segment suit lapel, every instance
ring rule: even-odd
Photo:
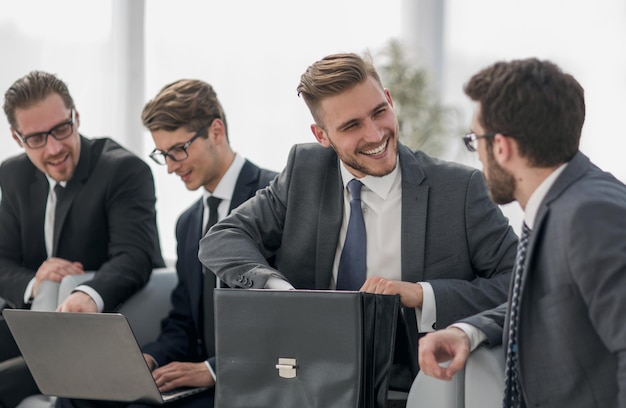
[[[337,155],[332,153],[325,168],[321,184],[322,190],[320,195],[318,215],[318,234],[316,240],[316,249],[317,247],[316,260],[315,287],[320,288],[329,288],[332,276],[333,264],[335,256],[343,214],[343,208],[344,204],[343,195],[343,186],[339,169]]]
[[[538,209],[531,234],[529,238],[525,262],[525,272],[522,278],[521,285],[520,308],[523,302],[523,294],[530,275],[534,272],[532,268],[534,253],[538,245],[540,245],[542,240],[540,238],[543,234],[542,230],[550,212],[552,202],[558,198],[563,192],[584,174],[591,164],[588,158],[583,154],[578,152],[559,176],[549,190]]]
[[[81,136],[81,150],[78,164],[71,179],[67,183],[64,193],[61,199],[57,201],[55,212],[55,217],[53,241],[53,255],[57,257],[58,246],[58,242],[69,211],[76,196],[80,191],[84,183],[87,179],[89,175],[91,164],[91,151],[90,149],[91,143],[86,139]]]
[[[204,307],[202,298],[203,282],[203,275],[202,270],[203,268],[198,259],[199,241],[202,237],[202,227],[203,207],[202,198],[194,204],[194,208],[190,220],[185,247],[186,269],[187,280],[189,284],[188,288],[191,305],[199,305],[199,308],[191,308],[193,319],[197,328],[202,328],[203,324],[200,317],[200,309]]]
[[[230,206],[229,213],[255,194],[258,187],[259,174],[260,172],[259,168],[247,160],[246,160],[241,170],[237,179]]]
[[[33,166],[34,169],[32,182],[30,186],[30,214],[32,214],[31,224],[31,228],[33,228],[31,236],[36,237],[41,237],[41,239],[35,241],[39,247],[36,253],[40,253],[43,254],[43,259],[47,259],[44,231],[45,215],[47,202],[47,198],[50,187],[45,175],[38,170]]]
[[[426,227],[429,187],[420,185],[425,177],[416,157],[407,147],[400,145],[399,154],[399,163],[402,174],[401,245],[401,273],[403,281],[416,282],[424,280],[424,260],[426,233]]]

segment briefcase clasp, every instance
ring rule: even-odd
[[[278,363],[275,367],[279,372],[279,376],[283,378],[296,378],[296,372],[297,364],[296,359],[288,358],[279,358]]]

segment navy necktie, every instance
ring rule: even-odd
[[[511,297],[511,306],[510,311],[508,340],[506,352],[505,379],[505,391],[503,407],[508,408],[519,408],[524,406],[522,394],[519,379],[518,338],[519,308],[521,282],[524,270],[528,240],[530,230],[524,222],[518,246],[516,261],[513,274],[513,291]]]
[[[213,357],[215,348],[214,333],[213,300],[213,291],[216,286],[216,276],[210,271],[203,266],[204,278],[203,309],[203,320],[205,345],[208,357]],[[213,196],[207,197],[207,202],[209,209],[209,214],[208,221],[205,227],[202,237],[204,237],[210,228],[217,223],[218,217],[218,207],[222,199]]]
[[[358,179],[353,179],[347,184],[351,195],[350,208],[350,214],[344,247],[342,251],[338,268],[336,289],[340,290],[359,290],[363,284],[366,278],[366,234],[360,196],[361,192],[362,184]]]

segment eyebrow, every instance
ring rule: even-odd
[[[34,132],[26,135],[22,135],[22,138],[25,139],[29,137],[48,133],[58,127],[67,124],[69,124],[72,120],[71,115],[70,118],[58,123],[50,128],[46,131],[44,131]],[[19,131],[17,132],[21,134]]]

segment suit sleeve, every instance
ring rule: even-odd
[[[97,291],[103,298],[106,311],[113,310],[147,283],[153,267],[163,265],[160,255],[155,255],[155,247],[158,247],[158,235],[156,225],[155,194],[154,182],[150,168],[140,159],[134,156],[129,156],[118,162],[110,169],[114,174],[110,183],[107,187],[105,208],[109,235],[108,260],[101,265],[93,279],[85,284]]]
[[[505,318],[507,310],[507,303],[503,303],[497,307],[480,313],[462,320],[460,322],[471,324],[471,325],[476,327],[486,334],[487,338],[487,344],[492,347],[503,343],[503,330],[505,323]]]
[[[428,280],[434,290],[437,313],[437,328],[443,328],[458,320],[497,306],[506,300],[516,253],[517,237],[500,210],[488,197],[486,185],[480,172],[474,171],[467,184],[464,200],[465,224],[464,229],[467,248],[474,278],[469,280],[459,279],[440,279]]]
[[[297,146],[290,151],[287,168],[273,180],[267,188],[258,191],[256,195],[238,207],[227,217],[214,226],[200,242],[199,259],[204,265],[230,287],[239,288],[264,288],[268,279],[274,277],[286,280],[282,274],[270,266],[267,260],[274,256],[281,246],[281,241],[286,214],[286,207],[291,171],[294,165]]]
[[[572,215],[571,230],[568,235],[567,255],[575,284],[587,308],[589,321],[606,348],[617,357],[617,383],[619,387],[618,406],[626,406],[626,325],[623,324],[626,311],[626,241],[626,202],[623,195],[615,200],[607,199],[613,192],[606,188],[604,198],[591,200],[578,208],[577,212]]]
[[[0,296],[13,308],[24,308],[24,294],[29,281],[35,276],[35,270],[22,265],[22,260],[24,256],[19,218],[20,206],[28,206],[26,202],[19,203],[20,199],[15,192],[16,188],[10,188],[9,184],[12,180],[11,170],[4,162],[0,167],[0,284]]]

